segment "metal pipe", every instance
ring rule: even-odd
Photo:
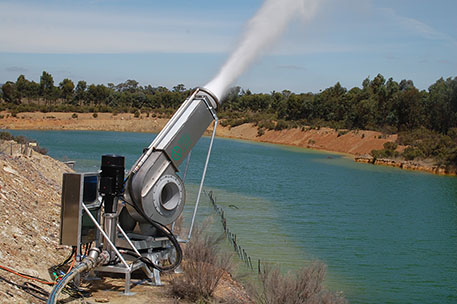
[[[130,272],[131,268],[127,263],[121,254],[115,246],[111,241],[108,236],[103,230],[96,220],[92,215],[90,211],[85,205],[86,204],[82,203],[81,204],[86,213],[97,228],[111,247],[115,252],[118,257],[119,257],[121,261]]]
[[[197,211],[201,194],[205,178],[211,152],[214,139],[218,123],[218,119],[216,115],[215,119],[214,126],[211,139],[210,142],[207,157],[205,163],[201,181],[200,184],[195,206],[192,218],[190,229],[189,231],[187,240],[189,241],[190,240],[194,224]]]
[[[118,215],[115,213],[105,213],[103,214],[104,220],[103,225],[105,233],[107,234],[111,242],[114,243],[116,238],[116,231],[117,219]],[[110,251],[112,249],[108,246],[109,245],[105,243],[103,248]]]

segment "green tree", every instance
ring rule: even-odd
[[[16,87],[16,85],[14,82],[8,81],[6,83],[2,85],[3,98],[6,102],[10,103],[19,104],[20,102],[20,95]]]
[[[119,92],[123,92],[127,91],[131,93],[132,93],[136,92],[139,87],[138,86],[139,83],[137,81],[133,80],[128,80],[123,83],[118,84],[116,87],[116,88]]]
[[[53,100],[54,100],[58,97],[54,94],[56,93],[54,85],[54,81],[52,75],[44,71],[43,71],[42,75],[40,78],[40,94],[47,102]]]
[[[81,80],[82,81],[78,81],[75,91],[75,99],[78,103],[82,104],[81,103],[86,100],[87,96],[86,92],[87,88],[87,84],[86,82]]]
[[[455,109],[453,112],[453,104],[457,104],[456,98],[457,98],[455,89],[452,89],[452,81],[450,78],[445,81],[442,77],[429,87],[429,98],[428,107],[427,111],[429,115],[429,119],[431,128],[441,133],[447,133],[447,132],[451,126],[455,126]]]
[[[92,84],[88,87],[87,92],[87,97],[89,100],[91,104],[93,104],[92,103],[96,105],[101,104],[107,104],[107,101],[111,91],[110,89],[103,85],[98,85]]]
[[[75,86],[72,80],[66,78],[61,82],[60,82],[59,86],[61,94],[61,97],[67,101],[67,102],[72,100],[73,95]]]
[[[397,128],[409,130],[418,128],[424,124],[424,114],[423,97],[417,88],[409,88],[402,91],[397,92],[394,98],[394,104],[393,106],[394,110],[397,115]]]
[[[185,84],[179,84],[173,87],[173,92],[181,93],[185,91],[186,91],[186,89],[184,85]]]
[[[25,77],[24,75],[20,75],[16,81],[16,88],[18,92],[19,98],[22,99],[22,98],[27,96],[27,91],[29,86],[29,82]]]

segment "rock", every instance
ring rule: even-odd
[[[3,170],[9,173],[16,174],[14,175],[19,175],[19,173],[15,170],[9,167],[5,167],[7,166],[3,167]]]

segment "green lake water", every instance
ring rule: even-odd
[[[457,178],[431,175],[424,173],[403,171],[399,169],[357,163],[340,155],[287,147],[216,138],[204,188],[213,191],[219,205],[224,208],[230,229],[238,235],[238,241],[253,259],[279,263],[285,271],[306,265],[312,260],[319,259],[328,265],[327,285],[334,290],[342,290],[351,303],[457,303]],[[24,135],[37,140],[49,150],[49,155],[60,160],[75,160],[77,171],[98,171],[101,155],[108,153],[125,155],[128,169],[153,139],[153,134],[134,133],[72,131],[9,131],[15,135]],[[188,177],[189,201],[185,213],[190,215],[196,186],[199,181],[209,140],[204,136],[193,150]],[[206,198],[199,212],[200,218],[213,213]]]

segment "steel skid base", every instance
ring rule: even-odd
[[[128,268],[121,263],[114,265],[110,265],[100,266],[94,269],[95,272],[110,273],[117,273],[125,275],[125,281],[124,290],[123,294],[127,296],[134,295],[135,293],[130,291],[131,287],[131,277],[133,272],[140,269],[144,272],[150,281],[149,285],[159,286],[163,285],[160,278],[160,272],[155,268],[152,272],[145,263],[141,261],[137,261],[131,263]],[[158,263],[164,253],[165,252],[155,252],[157,253],[142,255],[148,258],[154,263]]]
[[[160,272],[155,268],[152,272],[144,262],[136,260],[127,262],[129,255],[125,255],[120,252],[123,248],[131,250],[138,256],[143,256],[147,258],[153,263],[157,265],[160,261],[168,258],[170,250],[166,238],[158,238],[146,237],[145,239],[135,240],[132,241],[129,237],[123,230],[119,224],[115,225],[119,233],[120,233],[116,239],[116,245],[111,241],[95,218],[89,213],[88,216],[102,235],[120,261],[114,265],[109,265],[99,266],[92,270],[96,272],[113,273],[121,273],[125,274],[125,286],[124,295],[130,295],[135,294],[130,292],[131,280],[132,273],[137,270],[142,269],[150,280],[152,284],[158,286],[162,285],[160,278]],[[87,212],[89,211],[86,206],[82,202],[82,207]],[[138,251],[144,248],[148,250],[142,254]],[[79,255],[81,251],[80,244],[77,249]]]

